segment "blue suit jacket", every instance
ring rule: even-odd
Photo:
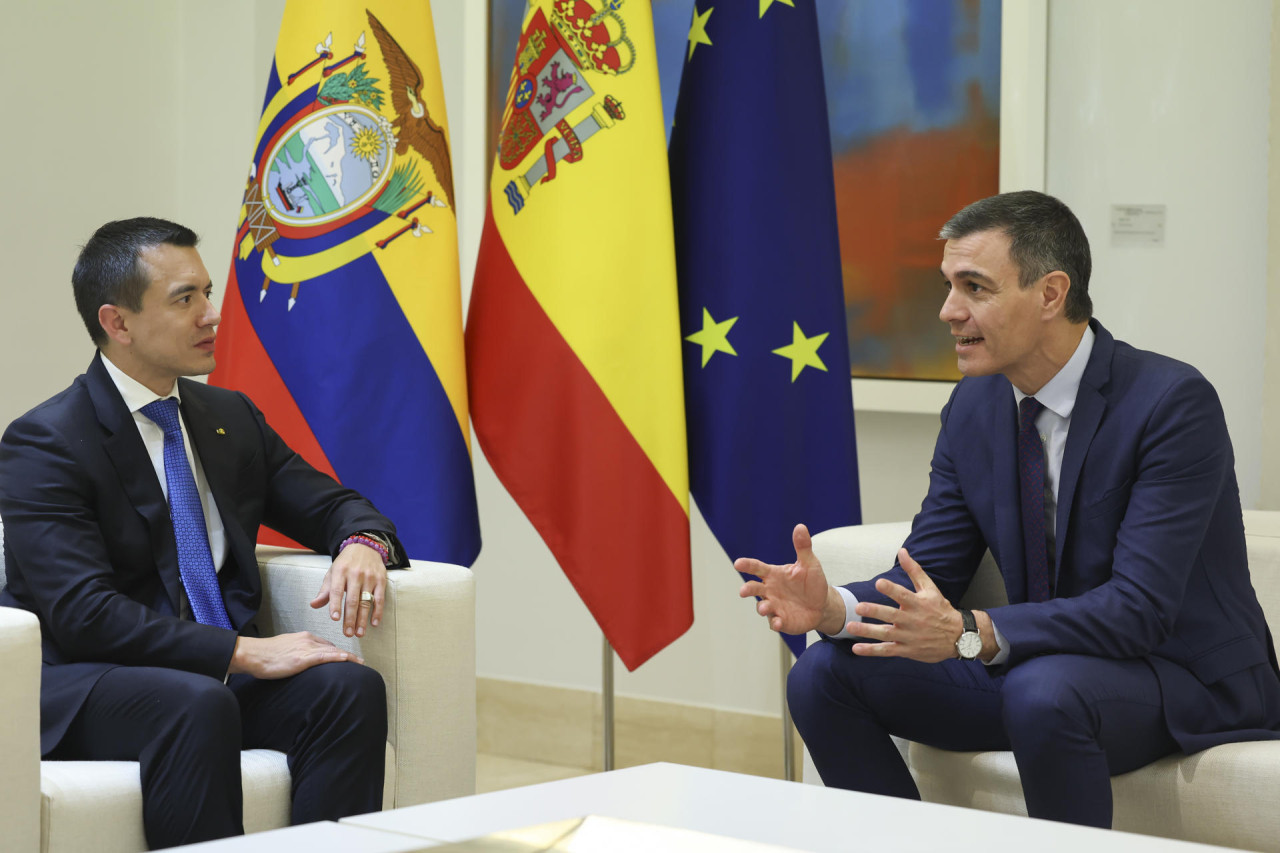
[[[180,588],[175,539],[167,503],[137,427],[99,356],[69,388],[12,423],[0,443],[0,516],[3,520],[7,585],[0,595],[0,605],[20,607],[38,615],[42,630],[41,733],[44,754],[55,747],[101,674],[118,665],[169,667],[224,678],[238,634],[179,618]],[[262,592],[253,545],[263,522],[313,550],[334,554],[344,536],[358,530],[380,531],[394,537],[394,526],[365,500],[307,464],[280,439],[246,395],[179,379],[183,417],[225,527],[229,555],[218,577],[229,618],[238,633],[254,636]]]
[[[1054,599],[1040,603],[1027,603],[1016,450],[1017,410],[1009,381],[1001,375],[962,379],[943,411],[927,495],[905,546],[953,603],[961,598],[988,547],[1000,568],[1011,604],[988,611],[1012,647],[1006,669],[1036,655],[1069,653],[1111,658],[1147,658],[1160,680],[1169,730],[1186,753],[1225,742],[1280,737],[1280,686],[1270,634],[1250,582],[1233,454],[1220,402],[1208,380],[1186,364],[1117,342],[1095,319],[1096,340],[1080,385],[1065,448],[1058,494]],[[868,582],[848,585],[858,599],[892,604]],[[905,573],[896,565],[885,576],[910,589]]]

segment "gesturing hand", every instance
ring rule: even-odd
[[[362,544],[355,543],[349,545],[340,552],[323,579],[318,595],[311,601],[310,606],[317,609],[329,603],[331,618],[335,621],[342,619],[345,636],[363,636],[369,623],[377,627],[382,617],[386,583],[386,570],[378,552]],[[372,596],[371,600],[363,603],[362,595],[365,591]]]
[[[230,673],[247,673],[259,679],[275,679],[289,677],[313,666],[325,663],[351,660],[360,663],[364,662],[362,658],[308,632],[300,632],[264,638],[240,636],[237,640],[229,669]]]
[[[899,563],[914,585],[914,591],[883,578],[876,582],[876,590],[897,602],[898,607],[862,602],[857,603],[856,611],[861,617],[876,619],[887,624],[871,624],[864,622],[853,622],[848,625],[849,632],[860,637],[876,639],[881,643],[855,643],[852,648],[855,654],[867,656],[899,656],[930,663],[956,657],[956,641],[962,630],[962,620],[959,613],[941,593],[931,579],[903,547],[898,553]]]
[[[738,572],[756,575],[760,580],[747,582],[740,588],[739,597],[760,597],[756,608],[758,613],[768,618],[769,626],[773,631],[800,634],[816,629],[833,635],[842,629],[845,615],[843,600],[828,583],[820,563],[812,551],[812,542],[806,527],[802,523],[793,529],[793,543],[796,553],[796,562],[786,565],[773,565],[749,558],[739,558],[733,565]]]

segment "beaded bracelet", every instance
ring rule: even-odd
[[[390,556],[389,551],[385,545],[367,536],[356,534],[344,539],[339,548],[339,553],[351,544],[362,544],[378,552],[385,566],[389,564],[390,560]]]

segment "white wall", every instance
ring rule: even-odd
[[[1280,145],[1272,144],[1269,153],[1268,194],[1271,201],[1268,213],[1268,268],[1267,329],[1264,374],[1263,410],[1262,492],[1258,509],[1280,510]],[[1280,110],[1274,106],[1280,91],[1280,0],[1272,0],[1271,55],[1271,69],[1270,73],[1272,108],[1270,112],[1270,140],[1280,139]]]
[[[1218,386],[1228,407],[1247,504],[1258,496],[1261,398],[1278,394],[1261,384],[1267,199],[1265,193],[1270,7],[1266,0],[1234,0],[1226,14],[1213,0],[1114,3],[1103,0],[1053,0],[1049,44],[1048,188],[1076,207],[1094,238],[1097,263],[1094,292],[1100,315],[1113,331],[1139,345],[1166,351],[1200,366]],[[8,165],[0,217],[3,310],[0,314],[0,421],[6,422],[67,384],[92,353],[72,306],[68,276],[79,244],[106,219],[152,213],[192,224],[204,237],[204,256],[216,283],[222,282],[283,0],[117,0],[113,2],[0,0],[0,30],[10,35],[0,59],[4,79],[22,81],[0,141],[0,160]],[[479,674],[592,689],[599,685],[600,635],[544,546],[477,453],[476,464],[485,547],[477,566]],[[618,672],[619,693],[774,713],[779,705],[777,641],[736,593],[738,582],[725,556],[694,515],[695,626],[637,673]],[[485,4],[475,0],[435,0],[455,163],[465,289],[474,265],[488,164],[484,143]],[[936,416],[860,411],[857,421],[865,519],[879,521],[910,517],[924,492]],[[1170,211],[1169,244],[1158,252],[1112,251],[1106,243],[1106,206],[1114,201],[1167,203]],[[1271,463],[1270,480],[1280,482],[1280,459]]]
[[[0,76],[15,83],[0,140],[0,160],[5,166],[0,219],[0,291],[5,309],[0,314],[1,423],[6,423],[65,386],[87,366],[94,349],[74,309],[69,277],[80,246],[104,221],[150,214],[184,222],[203,236],[202,253],[218,290],[225,279],[243,184],[246,177],[266,73],[284,1],[222,0],[217,4],[166,0],[114,0],[108,4],[83,0],[0,0],[0,32],[7,34],[0,55]]]
[[[1254,507],[1260,497],[1264,346],[1266,338],[1267,187],[1271,18],[1270,0],[1235,0],[1228,4],[1189,0],[1074,0],[1050,3],[1047,153],[1047,190],[1065,200],[1079,216],[1092,241],[1095,271],[1090,290],[1098,317],[1119,339],[1187,361],[1200,369],[1219,391],[1236,451],[1242,502]],[[1164,248],[1113,248],[1109,241],[1111,204],[1165,204],[1169,213]]]

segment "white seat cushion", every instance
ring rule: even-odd
[[[138,762],[106,761],[46,761],[41,762],[41,853],[136,853],[147,850],[142,821],[142,806]],[[284,753],[272,750],[257,749],[241,752],[242,786],[244,797],[244,826],[246,834],[290,825],[291,780]],[[391,808],[390,792],[394,791],[395,757],[393,748],[387,744],[384,808]]]

